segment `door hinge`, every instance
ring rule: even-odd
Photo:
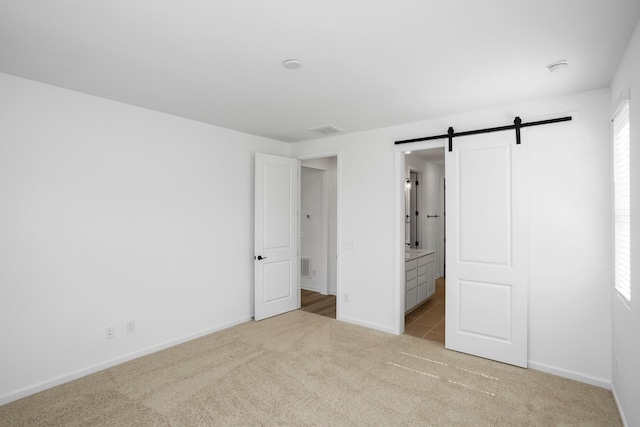
[[[418,210],[417,212],[416,210],[415,215],[418,216],[419,214]]]

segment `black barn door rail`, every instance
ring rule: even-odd
[[[497,127],[461,132],[454,132],[453,127],[449,127],[447,134],[438,135],[413,139],[399,141],[395,141],[395,145],[405,144],[409,143],[447,138],[449,142],[449,151],[452,151],[453,138],[455,137],[464,136],[510,130],[516,130],[516,145],[521,143],[520,128],[556,123],[569,121],[573,120],[571,116],[557,118],[544,120],[525,123],[522,123],[520,117],[515,117],[513,125],[509,125]]]

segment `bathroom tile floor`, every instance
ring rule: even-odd
[[[437,342],[444,345],[445,331],[445,280],[443,277],[436,279],[436,292],[431,298],[410,312],[405,317],[405,334]]]

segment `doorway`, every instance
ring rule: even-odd
[[[302,310],[329,317],[338,318],[337,300],[336,296],[338,292],[337,256],[338,200],[337,194],[338,184],[338,156],[325,157],[301,160],[300,195],[300,276],[301,306]]]
[[[253,317],[256,321],[301,308],[301,270],[306,269],[305,276],[314,277],[319,270],[310,263],[299,265],[312,258],[300,253],[301,217],[301,193],[305,192],[301,187],[301,162],[305,160],[307,168],[323,170],[321,206],[319,216],[323,218],[323,232],[317,243],[322,247],[320,259],[321,272],[327,278],[324,285],[327,294],[332,293],[336,295],[340,289],[339,260],[339,249],[337,243],[340,237],[339,226],[339,155],[335,153],[298,159],[261,153],[255,153],[254,190],[254,312]],[[341,321],[339,307],[337,300],[335,304],[335,318]],[[309,219],[317,217],[315,212],[309,211]]]
[[[445,231],[444,178],[445,174],[444,147],[405,152],[404,159],[406,201],[405,206],[405,248],[412,251],[419,250],[433,253],[435,260],[433,274],[429,268],[421,271],[418,267],[418,283],[420,278],[419,274],[427,274],[429,280],[435,279],[435,292],[429,293],[427,299],[405,312],[404,323],[404,330],[406,334],[438,342],[444,345],[445,325],[445,260],[444,251]]]

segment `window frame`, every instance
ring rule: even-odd
[[[613,188],[613,257],[614,289],[625,304],[630,305],[631,301],[631,211],[630,148],[631,135],[630,122],[630,100],[627,93],[618,102],[612,120],[612,166]]]

